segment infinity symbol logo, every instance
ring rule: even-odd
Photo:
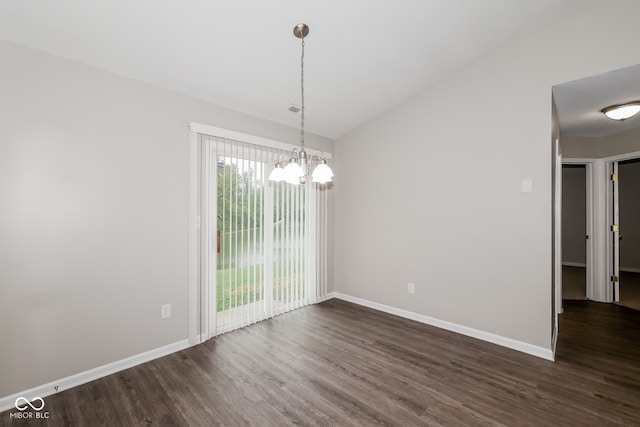
[[[17,410],[23,411],[30,407],[35,411],[39,411],[43,409],[45,405],[44,401],[41,397],[36,397],[30,401],[24,397],[18,397],[15,402],[15,406]],[[35,401],[40,401],[40,406],[34,405]]]

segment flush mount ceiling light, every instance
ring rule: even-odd
[[[640,101],[633,101],[623,104],[615,105],[607,107],[601,110],[607,117],[613,120],[623,121],[632,117],[636,115],[640,110]]]
[[[284,181],[294,185],[307,183],[308,173],[309,168],[313,168],[312,181],[317,183],[322,184],[332,181],[333,173],[324,158],[314,155],[308,156],[304,149],[304,122],[305,114],[304,91],[304,58],[305,38],[309,33],[309,27],[305,24],[299,24],[294,27],[293,32],[296,37],[301,39],[301,104],[300,108],[301,120],[300,134],[301,138],[300,150],[294,149],[287,165],[283,168],[281,163],[276,163],[274,170],[269,174],[269,180],[277,182]],[[289,111],[295,111],[290,106]]]

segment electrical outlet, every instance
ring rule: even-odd
[[[408,283],[408,293],[410,294],[414,294],[415,292],[415,284],[413,283]]]
[[[166,305],[161,305],[161,319],[166,319],[171,317],[171,304],[164,304]]]

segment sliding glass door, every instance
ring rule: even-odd
[[[242,326],[248,318],[257,319],[264,318],[264,298],[265,294],[264,271],[265,252],[264,225],[264,163],[257,160],[253,153],[246,152],[237,145],[228,147],[226,145],[214,153],[216,168],[216,196],[213,200],[216,205],[216,248],[217,252],[216,285],[216,298],[217,328],[222,331]],[[230,148],[226,154],[223,148]]]
[[[205,164],[202,165],[203,183],[207,197],[203,198],[203,210],[207,217],[205,232],[211,238],[205,246],[210,255],[205,258],[205,277],[209,283],[209,328],[212,335],[236,329],[316,301],[317,291],[317,195],[318,191],[314,184],[295,185],[267,181],[267,176],[276,161],[285,159],[288,153],[280,150],[219,138],[202,135]]]

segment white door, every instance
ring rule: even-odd
[[[619,188],[618,184],[619,162],[613,162],[612,165],[612,208],[612,214],[613,224],[611,225],[612,241],[612,250],[613,254],[612,263],[612,275],[611,279],[613,286],[613,302],[619,302],[620,298],[620,246],[619,242],[620,238],[619,202]]]

